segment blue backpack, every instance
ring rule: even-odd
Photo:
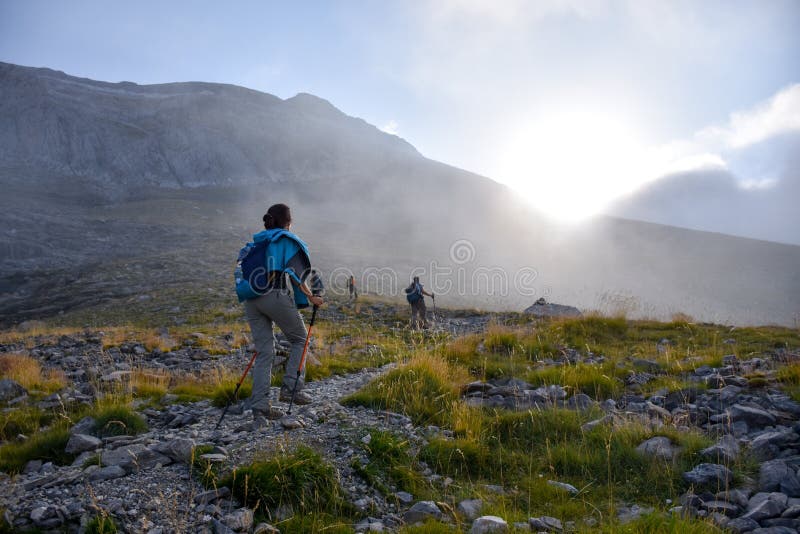
[[[405,289],[407,301],[412,304],[420,300],[422,297],[420,284],[413,284]]]
[[[236,291],[240,301],[256,298],[265,294],[269,284],[269,271],[266,266],[267,248],[273,240],[266,239],[256,243],[247,243],[239,252],[234,275]]]

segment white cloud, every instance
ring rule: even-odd
[[[728,170],[739,179],[741,187],[747,189],[759,189],[770,186],[774,181],[774,177],[747,175],[749,171],[742,172],[742,164],[759,157],[748,154],[748,148],[783,134],[800,131],[800,83],[783,88],[771,97],[747,109],[733,112],[725,123],[707,126],[686,139],[675,140],[652,149],[652,153],[657,155],[652,161],[651,172],[646,176],[642,176],[641,185],[655,178],[682,172],[717,170]]]
[[[795,84],[780,91],[768,100],[757,105],[751,109],[732,113],[727,124],[722,126],[712,126],[701,131],[696,136],[701,143],[722,143],[726,148],[735,149],[746,147],[757,143],[774,136],[800,130],[800,84]]]
[[[398,135],[398,122],[392,119],[379,128],[383,132],[393,135]]]

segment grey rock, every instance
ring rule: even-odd
[[[194,450],[196,444],[194,440],[189,438],[176,438],[166,442],[160,443],[152,447],[152,449],[168,457],[174,461],[188,464],[192,461]]]
[[[595,405],[595,401],[587,395],[582,393],[577,393],[568,399],[567,403],[567,407],[574,410],[587,410],[591,408]]]
[[[739,404],[735,404],[729,409],[729,414],[732,421],[737,421],[741,420],[745,422],[752,428],[756,428],[774,425],[776,421],[776,417],[772,414],[762,409]]]
[[[558,481],[548,480],[547,483],[549,485],[570,493],[572,495],[577,495],[579,492],[579,490],[570,484]]]
[[[752,519],[740,517],[735,519],[730,520],[726,525],[726,528],[737,534],[741,534],[753,531],[759,527],[759,523]]]
[[[458,512],[462,514],[468,521],[472,521],[479,517],[481,508],[483,507],[483,501],[480,499],[467,499],[458,503],[457,508]]]
[[[715,495],[715,499],[722,500],[735,504],[743,508],[747,507],[752,492],[748,489],[729,489],[731,490],[719,492]]]
[[[602,418],[587,422],[581,426],[581,430],[585,432],[589,432],[598,426],[613,423],[613,415],[607,415]]]
[[[795,528],[786,527],[782,526],[776,526],[774,527],[764,527],[753,530],[751,534],[797,534],[798,530]]]
[[[793,470],[788,466],[784,460],[777,459],[762,463],[759,470],[759,490],[763,492],[769,492],[778,491],[783,480],[794,474]]]
[[[413,525],[413,524],[423,522],[428,519],[431,518],[438,520],[442,518],[442,512],[433,501],[419,501],[403,514],[403,520],[407,523]]]
[[[629,507],[620,507],[618,510],[618,518],[620,523],[624,524],[638,519],[642,516],[653,512],[653,508],[634,504]]]
[[[780,491],[788,496],[793,498],[800,497],[800,478],[797,473],[791,471],[791,468],[788,476],[781,480],[779,488]]]
[[[779,503],[784,509],[790,505],[788,497],[780,492],[760,492],[753,495],[749,500],[747,506],[748,511],[752,510],[766,500],[773,500]]]
[[[532,531],[559,532],[563,531],[563,524],[559,519],[548,516],[542,516],[537,518],[533,517],[529,518],[528,523]]]
[[[0,379],[0,401],[5,402],[21,396],[27,394],[27,390],[17,382],[9,378]]]
[[[800,518],[800,505],[792,505],[787,508],[781,515],[781,517],[790,518]]]
[[[781,503],[779,499],[767,498],[761,502],[742,516],[743,518],[747,518],[759,522],[770,518],[779,517],[786,508],[786,505]]]
[[[240,508],[226,515],[223,520],[224,524],[236,532],[244,532],[248,531],[253,527],[254,521],[254,514],[252,510],[248,508]]]
[[[702,463],[697,466],[690,471],[684,473],[683,478],[688,482],[697,486],[714,486],[719,488],[727,486],[733,480],[733,473],[726,467],[720,464]]]
[[[558,304],[543,302],[543,299],[536,300],[538,301],[523,311],[526,313],[531,314],[537,317],[579,317],[583,315],[579,309],[572,306]]]
[[[733,463],[740,453],[740,447],[734,435],[726,434],[715,444],[701,451],[701,456],[718,463]]]
[[[117,465],[129,471],[149,469],[159,465],[163,466],[168,465],[173,461],[170,458],[154,450],[146,448],[143,444],[134,444],[123,446],[116,449],[103,451],[101,455],[101,463],[105,466]]]
[[[757,436],[751,441],[750,446],[751,453],[759,460],[765,460],[776,457],[785,446],[800,439],[797,433],[790,429],[774,431],[765,432]]]
[[[98,481],[109,480],[124,477],[127,473],[125,469],[118,465],[111,465],[94,470],[89,475],[88,480],[93,482]]]
[[[672,444],[669,438],[662,436],[656,436],[641,443],[636,449],[641,455],[672,461],[678,453],[680,449]]]
[[[800,531],[800,519],[797,519],[780,517],[778,518],[767,519],[761,522],[762,528],[767,528],[782,527],[789,528],[796,532]]]
[[[470,534],[478,534],[501,533],[508,532],[508,525],[506,521],[499,517],[495,516],[483,516],[474,520],[474,521],[470,530]]]
[[[235,534],[235,531],[226,525],[222,522],[216,519],[212,519],[211,523],[212,529],[213,534]]]
[[[198,494],[194,497],[194,502],[198,504],[208,504],[220,499],[226,498],[230,495],[230,491],[228,487],[224,486],[218,488],[205,491]]]
[[[709,512],[714,512],[722,514],[728,517],[734,517],[738,515],[740,508],[736,505],[725,501],[716,500],[705,502],[700,506]]]
[[[99,438],[85,434],[72,434],[69,439],[64,451],[69,454],[78,454],[87,451],[93,451],[101,447],[102,442]]]
[[[24,474],[31,474],[39,472],[43,464],[41,460],[29,460],[26,464],[22,472]]]
[[[404,505],[410,505],[413,501],[413,497],[410,493],[403,491],[398,491],[394,495],[400,503]]]
[[[70,433],[75,434],[91,434],[94,432],[96,425],[96,419],[90,416],[86,416],[77,423],[70,428]]]

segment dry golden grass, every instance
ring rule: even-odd
[[[43,370],[38,362],[32,357],[19,353],[0,354],[0,376],[14,380],[29,390],[39,390],[47,392],[57,391],[67,386],[67,379],[62,370],[58,369]]]
[[[130,386],[133,392],[136,397],[148,397],[155,398],[163,396],[167,391],[174,378],[169,371],[162,369],[134,369],[131,375]]]
[[[29,328],[21,330],[17,328],[0,332],[0,343],[7,344],[22,344],[29,349],[40,343],[48,340],[54,341],[59,337],[63,335],[74,335],[82,330],[74,327],[60,327],[48,326],[42,323]]]

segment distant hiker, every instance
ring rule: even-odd
[[[429,293],[424,290],[423,286],[420,282],[418,276],[415,276],[410,284],[405,290],[407,300],[411,306],[411,326],[413,330],[420,327],[427,329],[429,325],[427,320],[426,307],[424,300],[424,296],[434,297],[433,293]]]
[[[295,404],[307,404],[311,402],[310,396],[302,390],[304,383],[305,369],[298,375],[290,370],[299,368],[307,333],[299,308],[307,307],[309,302],[317,307],[323,304],[322,297],[315,295],[309,287],[306,280],[311,272],[311,264],[307,246],[299,237],[289,231],[292,220],[289,207],[284,204],[275,204],[269,208],[263,219],[265,230],[253,235],[253,241],[240,251],[236,275],[236,289],[240,302],[244,302],[245,314],[249,323],[257,353],[253,374],[253,387],[251,396],[247,402],[257,423],[265,423],[264,419],[279,419],[284,413],[271,405],[269,395],[274,354],[273,324],[277,324],[291,344],[290,352],[282,382],[279,400],[289,402],[297,379],[297,391],[294,398]],[[287,278],[291,281],[294,299],[290,293]]]
[[[353,300],[357,299],[358,296],[356,288],[356,284],[355,277],[351,275],[348,280],[348,287],[350,299]]]

